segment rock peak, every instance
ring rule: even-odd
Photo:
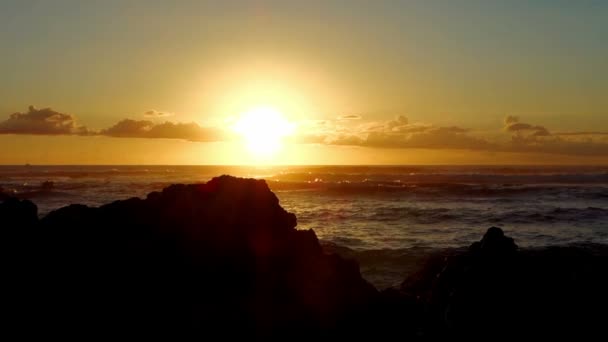
[[[517,251],[518,247],[512,238],[506,236],[501,228],[495,227],[493,226],[488,229],[481,240],[472,244],[470,247],[470,251],[491,255],[502,255],[511,254]]]

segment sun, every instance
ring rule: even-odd
[[[233,130],[237,133],[242,136],[246,147],[253,157],[260,159],[269,159],[276,155],[282,148],[284,138],[294,133],[295,129],[295,125],[289,122],[281,112],[274,108],[270,107],[255,107],[241,114],[239,118],[233,126]]]

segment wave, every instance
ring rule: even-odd
[[[442,174],[433,173],[407,174],[400,173],[396,174],[375,173],[367,174],[329,173],[283,173],[267,178],[270,180],[281,182],[301,182],[312,183],[325,182],[336,183],[340,182],[345,183],[373,183],[390,185],[399,184],[500,184],[510,185],[531,184],[608,184],[608,172],[602,172],[600,173],[574,173],[552,174],[494,174],[460,173]]]
[[[469,217],[474,214],[474,210],[464,210],[462,209],[456,210],[445,208],[427,208],[405,207],[396,208],[394,207],[389,207],[385,208],[377,208],[369,217],[369,219],[385,222],[396,221],[402,221],[406,220],[409,222],[421,224],[444,223]]]
[[[290,182],[267,180],[269,186],[275,193],[321,193],[330,195],[351,196],[404,196],[423,201],[427,200],[432,201],[446,199],[459,199],[470,202],[490,200],[496,203],[510,203],[524,196],[532,200],[536,199],[565,198],[577,200],[596,200],[603,201],[608,200],[608,186],[540,185],[518,185],[504,184],[490,185],[447,183],[406,184],[394,182],[378,181],[350,182],[331,182],[325,181],[303,182]],[[54,190],[69,192],[88,191],[101,191],[113,188],[125,193],[139,194],[143,191],[156,191],[176,182],[171,179],[139,179],[135,177],[126,179],[77,180],[69,179],[56,180],[56,178],[31,179],[27,181],[15,180],[0,182],[0,189],[17,194],[41,190],[42,180],[54,179]]]
[[[265,167],[243,166],[109,166],[72,165],[74,166],[0,166],[0,179],[7,177],[63,177],[76,178],[114,176],[155,175],[170,175],[176,178],[194,176],[202,179],[222,174],[231,174],[236,176],[272,179],[280,181],[311,182],[318,180],[330,182],[346,181],[350,182],[379,181],[410,183],[461,183],[492,184],[508,183],[521,184],[548,183],[608,183],[608,167],[604,166],[571,167],[567,166],[550,166],[544,167],[522,166],[509,167],[505,166],[273,166]]]
[[[405,226],[414,224],[419,225],[448,225],[456,223],[462,223],[474,225],[511,224],[532,224],[536,223],[544,225],[557,222],[573,222],[578,223],[597,222],[608,218],[608,209],[595,207],[577,208],[547,208],[543,209],[535,207],[522,210],[504,210],[490,209],[486,211],[470,208],[446,208],[442,207],[434,208],[414,207],[405,206],[401,207],[387,207],[371,208],[365,213],[350,213],[349,219],[387,223],[401,223]],[[320,217],[330,217],[337,220],[340,215],[332,212],[325,213],[321,212],[314,214]],[[428,233],[430,228],[425,228]]]
[[[569,222],[577,224],[608,219],[608,209],[594,207],[578,208],[559,208],[559,207],[543,211],[531,210],[522,210],[508,211],[493,215],[484,221],[494,224],[500,223],[509,224],[517,223],[520,224],[541,223],[545,224],[558,222],[565,223]]]
[[[408,183],[381,181],[371,181],[367,180],[360,182],[341,181],[337,182],[318,180],[308,182],[267,180],[268,184],[273,191],[319,191],[344,195],[385,194],[410,194],[425,197],[452,196],[463,196],[469,199],[473,197],[505,197],[535,194],[542,194],[550,196],[565,196],[577,198],[600,199],[608,198],[608,184],[600,186],[562,185],[539,185],[533,184],[529,185],[511,184],[476,184],[454,183]]]
[[[11,196],[30,199],[38,205],[40,215],[73,202],[96,206],[116,200],[145,195],[174,183],[195,183],[204,181],[208,173],[233,172],[264,177],[285,208],[297,214],[300,227],[315,229],[320,237],[355,248],[422,246],[451,246],[478,238],[479,232],[472,228],[495,226],[514,228],[523,244],[596,240],[608,242],[608,186],[606,168],[559,168],[527,169],[420,167],[285,167],[263,168],[239,167],[108,166],[100,167],[31,167],[29,173],[18,174],[24,167],[0,167],[0,190]],[[44,182],[52,182],[53,186],[42,188]],[[574,178],[580,183],[568,183]]]

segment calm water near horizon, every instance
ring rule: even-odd
[[[41,217],[52,210],[73,203],[95,206],[135,196],[143,197],[170,184],[203,182],[222,174],[266,179],[279,198],[282,206],[297,215],[299,229],[313,228],[321,239],[358,250],[424,247],[451,247],[467,245],[479,239],[487,227],[500,226],[522,246],[536,246],[582,242],[608,243],[608,166],[282,166],[264,167],[210,166],[0,166],[0,187],[6,192],[30,199],[38,205]]]

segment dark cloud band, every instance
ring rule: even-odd
[[[202,127],[195,123],[174,123],[170,122],[156,123],[146,120],[137,120],[125,119],[106,129],[99,131],[93,131],[79,124],[73,115],[58,112],[50,108],[38,109],[31,105],[26,112],[19,112],[11,114],[7,120],[0,122],[0,134],[59,135],[97,135],[117,137],[161,139],[179,139],[191,141],[206,142],[223,140],[227,137],[223,130],[216,128]],[[166,114],[148,110],[144,115],[152,115],[156,118],[166,116]]]
[[[167,122],[156,124],[151,121],[143,120],[138,120],[124,119],[108,129],[101,130],[98,134],[112,137],[133,138],[166,139],[180,139],[199,142],[208,142],[225,140],[225,134],[219,129],[202,127],[195,123],[177,123]]]
[[[608,132],[594,131],[572,132],[552,132],[544,126],[522,122],[519,117],[507,116],[504,120],[503,132],[510,135],[508,142],[495,142],[472,134],[470,130],[456,126],[445,127],[426,124],[412,123],[404,115],[388,121],[360,123],[354,127],[344,121],[361,119],[359,115],[347,115],[334,120],[313,121],[311,126],[299,132],[294,141],[305,144],[310,143],[330,145],[355,146],[374,148],[384,148],[457,149],[479,151],[556,154],[569,155],[596,156],[608,156]],[[230,140],[231,136],[225,127],[203,127],[195,123],[176,123],[167,121],[162,123],[146,120],[125,119],[108,128],[98,131],[93,131],[78,123],[73,115],[59,112],[49,108],[38,109],[31,105],[27,111],[14,113],[5,120],[0,122],[0,134],[61,135],[97,135],[121,138],[178,139],[196,142],[208,142]],[[158,119],[170,114],[149,110],[144,116]]]

